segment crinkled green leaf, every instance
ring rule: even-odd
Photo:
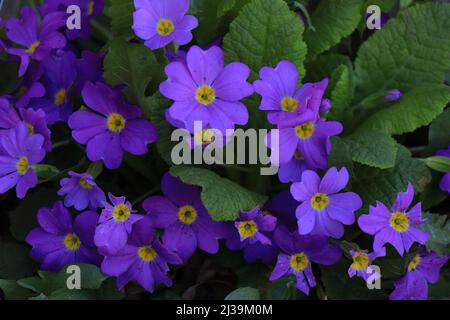
[[[375,93],[383,92],[396,88],[406,92],[419,85],[443,83],[446,75],[450,69],[450,15],[450,4],[427,3],[426,4],[416,5],[401,11],[397,17],[391,20],[361,45],[355,64],[355,69],[357,80],[356,98],[358,102]]]
[[[450,158],[442,156],[435,156],[424,159],[424,161],[428,167],[436,171],[443,172],[445,173],[450,172]]]
[[[0,290],[3,291],[3,295],[4,293],[5,300],[24,300],[28,299],[31,295],[30,291],[18,285],[16,281],[14,280],[4,280],[0,279]]]
[[[334,0],[332,1],[320,1],[318,6],[311,15],[312,24],[316,31],[309,29],[306,30],[304,35],[308,48],[308,57],[311,58],[331,48],[340,42],[345,37],[351,34],[357,27],[361,18],[360,14],[363,2],[363,0]]]
[[[143,45],[126,43],[123,39],[116,39],[111,43],[104,61],[104,78],[110,85],[115,86],[125,84],[127,87],[124,92],[132,102],[139,104],[141,108],[145,108],[146,102],[146,91],[150,83],[153,87],[152,91],[157,89],[159,85],[165,78],[164,70],[163,66],[159,63],[157,54],[156,54]]]
[[[306,68],[307,72],[306,76],[306,80],[312,82],[317,82],[325,78],[330,76],[338,68],[342,65],[346,65],[353,71],[353,66],[351,61],[349,57],[341,54],[333,53],[326,53],[320,55],[313,60],[306,63]]]
[[[434,251],[441,256],[444,256],[450,254],[450,223],[446,215],[441,215],[427,212],[423,214],[425,222],[417,227],[421,229],[430,233],[430,237],[426,244],[427,250]]]
[[[225,59],[227,63],[235,61],[239,61],[248,65],[252,71],[251,80],[255,80],[258,76],[259,70],[265,66],[276,66],[280,60],[288,60],[296,64],[301,79],[305,73],[303,65],[306,54],[306,46],[302,39],[304,27],[300,19],[294,12],[290,11],[286,3],[281,0],[254,0],[242,8],[238,17],[230,24],[230,32],[225,36],[223,44]]]
[[[242,7],[251,0],[192,0],[191,3],[190,14],[196,16],[199,21],[198,27],[193,30],[194,37],[200,45],[205,46],[217,39],[224,36],[228,29],[231,22],[237,15]]]
[[[244,287],[235,290],[229,294],[225,297],[225,300],[259,300],[260,296],[259,290],[254,288],[248,287]]]
[[[418,128],[429,124],[443,111],[450,99],[450,87],[443,85],[427,85],[429,86],[418,87],[406,93],[397,103],[388,106],[372,115],[362,123],[358,130],[378,130],[383,131],[389,134],[401,134],[414,131]]]
[[[337,120],[341,121],[345,120],[350,117],[351,113],[350,104],[353,97],[354,91],[354,87],[352,70],[346,65],[340,65],[331,75],[328,91],[331,92],[330,97],[332,103],[332,107],[327,117],[328,119],[333,120]]]
[[[116,37],[123,37],[129,39],[133,37],[134,33],[132,29],[133,19],[133,13],[135,9],[134,5],[133,0],[108,0],[105,12],[106,15],[111,18],[111,30]]]
[[[254,208],[258,205],[262,205],[266,201],[266,197],[245,189],[239,185],[225,178],[223,178],[211,171],[206,169],[187,166],[174,166],[169,170],[173,175],[180,178],[185,183],[195,185],[202,187],[201,200],[214,220],[219,221],[232,221],[238,219],[240,210],[248,211]]]
[[[349,147],[349,151],[353,160],[354,161],[369,166],[385,169],[394,167],[397,153],[398,145],[396,141],[390,136],[380,131],[364,131],[364,132],[353,134],[342,139]]]
[[[18,284],[23,287],[31,290],[37,293],[42,293],[47,296],[51,296],[55,292],[63,289],[67,289],[67,282],[73,273],[67,273],[67,267],[59,272],[38,271],[39,276],[32,277],[19,280]],[[99,289],[103,283],[108,277],[101,273],[97,266],[86,264],[77,264],[80,268],[81,282],[81,289]]]
[[[352,190],[358,193],[362,198],[366,207],[369,205],[374,205],[377,200],[385,203],[388,207],[391,206],[398,192],[403,192],[407,189],[408,181],[412,183],[416,192],[421,192],[424,188],[431,180],[431,176],[429,171],[425,164],[420,160],[411,158],[411,153],[404,146],[399,145],[396,162],[394,168],[384,169],[380,169],[362,165],[355,165],[355,178],[352,184]]]

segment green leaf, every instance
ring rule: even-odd
[[[364,132],[353,134],[342,139],[349,147],[349,151],[353,160],[354,161],[369,166],[383,169],[392,168],[395,164],[398,147],[397,142],[390,136],[380,131],[364,131]]]
[[[288,60],[296,64],[301,80],[305,73],[303,64],[306,54],[306,46],[302,39],[304,27],[297,15],[291,11],[285,2],[281,0],[254,0],[242,8],[239,15],[230,25],[230,32],[225,36],[223,46],[225,59],[227,63],[235,61],[239,61],[248,65],[252,71],[251,80],[255,80],[258,76],[259,70],[265,66],[270,66],[274,67],[282,60]]]
[[[429,144],[428,148],[431,153],[439,149],[446,149],[450,144],[450,134],[449,136],[450,128],[450,108],[447,109],[432,122],[429,129],[429,134],[428,141],[429,139]]]
[[[328,119],[333,120],[337,120],[342,121],[346,120],[351,117],[351,113],[350,104],[353,97],[354,91],[353,77],[352,70],[346,65],[341,65],[331,74],[331,78],[329,86],[330,98],[332,103],[332,107],[327,117]]]
[[[49,179],[50,178],[60,173],[59,169],[54,166],[50,165],[40,164],[35,164],[37,165],[33,165],[33,169],[35,170],[38,175],[39,178],[43,180]]]
[[[146,103],[146,91],[150,84],[154,87],[152,90],[156,90],[165,77],[163,66],[159,63],[157,55],[144,46],[136,44],[131,44],[127,43],[122,39],[116,39],[111,43],[104,61],[104,78],[110,85],[114,86],[123,84],[128,85],[124,92],[132,102],[139,104],[144,110]]]
[[[307,29],[304,36],[308,47],[308,58],[312,58],[321,53],[328,50],[339,43],[344,38],[350,35],[357,27],[361,18],[360,14],[363,1],[361,0],[334,0],[332,1],[320,1],[318,6],[311,16],[312,24],[316,30]]]
[[[254,288],[248,287],[242,287],[244,288],[240,288],[233,291],[225,297],[225,300],[259,300],[260,296],[259,290]]]
[[[425,186],[430,182],[431,178],[430,172],[424,163],[420,160],[411,158],[411,153],[403,146],[399,145],[396,162],[394,168],[382,169],[374,168],[362,165],[355,166],[355,178],[352,184],[352,190],[360,195],[364,202],[366,208],[369,205],[374,205],[377,200],[382,202],[388,206],[392,205],[398,192],[405,192],[409,181],[413,184],[416,193],[423,191]]]
[[[31,295],[30,291],[18,285],[16,281],[14,280],[4,280],[0,279],[0,288],[3,292],[6,301],[7,300],[27,300]]]
[[[434,251],[440,255],[440,256],[444,256],[450,254],[450,223],[447,216],[431,213],[426,212],[423,215],[425,222],[417,227],[429,233],[430,233],[430,237],[426,244],[427,249],[430,251]]]
[[[134,5],[133,0],[108,0],[108,4],[105,10],[106,15],[111,18],[111,29],[113,33],[117,37],[123,37],[127,39],[130,39],[134,37],[134,33],[131,27],[133,23],[133,13],[135,9]]]
[[[380,130],[390,134],[401,134],[413,131],[420,127],[427,125],[443,111],[450,99],[450,87],[443,85],[428,85],[430,86],[419,87],[407,92],[398,102],[383,109],[375,113],[362,123],[358,130]]]
[[[349,57],[341,54],[333,53],[328,53],[317,56],[317,58],[312,61],[308,61],[306,64],[306,68],[307,72],[306,77],[306,81],[317,82],[325,78],[330,76],[333,72],[342,65],[348,66],[350,70],[353,70],[353,66],[351,61]]]
[[[238,219],[240,210],[248,211],[265,202],[267,198],[263,196],[250,191],[231,181],[218,175],[210,170],[187,166],[175,166],[170,169],[171,174],[179,178],[185,183],[195,185],[202,187],[201,199],[210,214],[215,221],[232,221]]]
[[[9,242],[2,241],[0,244],[0,279],[12,280],[16,280],[34,273],[37,266],[29,256],[29,252],[30,248],[25,245]]]
[[[299,290],[294,286],[296,282],[295,276],[291,275],[289,276],[283,277],[271,283],[270,283],[269,287],[267,291],[266,298],[268,300],[291,300],[304,299],[305,295],[299,292]]]
[[[147,105],[150,115],[146,117],[152,121],[152,123],[156,126],[159,138],[156,144],[158,152],[166,163],[170,165],[172,164],[171,157],[171,152],[174,146],[180,142],[175,142],[171,141],[172,132],[176,129],[167,122],[165,115],[165,111],[171,106],[171,102],[163,97],[158,93],[149,98]]]
[[[400,11],[398,17],[391,20],[361,45],[355,64],[355,69],[357,80],[356,98],[358,102],[375,93],[382,93],[395,88],[407,92],[418,85],[435,84],[440,84],[444,82],[445,76],[450,69],[450,15],[450,5],[446,4],[426,3],[427,4],[416,5]],[[427,104],[420,106],[424,108]]]
[[[445,173],[450,172],[450,158],[442,156],[435,156],[424,159],[424,161],[428,167],[436,171],[443,172]]]
[[[198,18],[199,24],[197,28],[193,30],[193,34],[199,45],[206,46],[216,39],[224,36],[228,31],[229,26],[231,22],[237,15],[242,7],[251,0],[192,0],[191,3],[190,13]]]
[[[22,279],[18,281],[18,284],[23,287],[31,290],[37,293],[42,293],[48,297],[58,290],[67,289],[67,280],[73,273],[66,273],[67,267],[56,273],[53,272],[39,271],[38,276]],[[81,282],[81,289],[99,289],[102,285],[102,284],[108,277],[101,273],[97,266],[85,264],[77,264],[80,268]]]
[[[354,176],[354,167],[353,163],[349,145],[345,142],[343,138],[341,138],[336,136],[331,138],[332,143],[332,148],[330,153],[328,157],[328,167],[335,167],[339,168],[346,167],[349,172],[350,176]],[[352,180],[348,181],[351,183]]]

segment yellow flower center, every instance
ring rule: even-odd
[[[158,255],[156,251],[150,246],[143,246],[138,249],[138,254],[141,260],[145,262],[150,262],[154,261],[157,257]]]
[[[398,211],[398,212],[393,213],[390,219],[390,224],[392,228],[396,231],[401,232],[407,231],[409,228],[409,218],[402,212]]]
[[[172,21],[167,19],[161,19],[158,23],[156,28],[159,35],[160,34],[162,36],[167,36],[171,34],[174,30],[174,25]]]
[[[54,104],[59,107],[65,103],[66,94],[67,94],[66,90],[63,88],[62,88],[55,94],[54,99]]]
[[[107,125],[110,131],[112,132],[119,133],[125,128],[126,122],[125,118],[121,115],[117,113],[114,113],[110,114],[107,120]]]
[[[318,193],[314,195],[311,200],[311,206],[316,210],[320,211],[324,209],[329,203],[329,199],[327,195],[322,193]]]
[[[291,97],[286,97],[282,99],[281,106],[284,111],[293,112],[298,108],[298,101],[295,99]]]
[[[80,186],[84,189],[91,189],[93,186],[88,182],[87,181],[85,178],[80,178],[79,181]]]
[[[113,210],[113,216],[115,220],[119,222],[123,222],[129,219],[130,215],[130,209],[124,204],[120,204],[116,206],[115,206]]]
[[[20,87],[15,95],[14,95],[16,99],[20,99],[27,91],[28,90],[27,86],[23,86],[21,87]]]
[[[22,156],[16,164],[17,171],[22,175],[25,175],[29,168],[29,164],[28,159],[26,156]]]
[[[35,41],[37,42],[32,43],[30,46],[25,52],[29,54],[34,54],[34,53],[40,45],[42,43],[39,41]]]
[[[249,238],[254,237],[258,230],[257,224],[252,220],[248,220],[250,221],[242,221],[238,226],[238,231],[241,237],[244,238]]]
[[[94,7],[95,3],[96,2],[93,1],[89,2],[88,6],[87,15],[89,16],[93,14],[94,12]]]
[[[294,155],[297,160],[303,160],[305,159],[302,155],[298,150],[296,150]]]
[[[351,265],[351,268],[355,270],[359,270],[362,271],[366,269],[369,263],[369,258],[367,254],[363,252],[357,252],[352,256],[353,262]]]
[[[26,124],[28,131],[28,135],[30,136],[34,135],[34,128],[31,124],[27,123]]]
[[[188,205],[184,205],[186,206],[181,207],[178,212],[178,216],[180,221],[186,224],[191,224],[195,222],[198,216],[196,209],[193,207]]]
[[[196,133],[195,133],[194,137],[195,141],[197,144],[205,145],[212,144],[210,143],[214,142],[215,138],[213,130],[209,129],[205,129],[201,131]]]
[[[301,253],[299,254],[295,254],[291,256],[290,260],[290,264],[293,269],[297,272],[305,270],[308,266],[309,264],[309,260],[307,256],[305,254]]]
[[[408,265],[408,271],[414,271],[420,263],[421,261],[420,255],[418,254],[416,254],[413,258]]]
[[[215,100],[215,91],[211,86],[207,85],[202,85],[197,89],[195,97],[197,101],[201,104],[208,106],[209,105]]]
[[[81,245],[81,242],[79,238],[76,234],[72,233],[71,234],[67,234],[65,238],[64,239],[64,244],[67,250],[69,250],[74,251],[79,249]]]
[[[312,122],[307,122],[307,123],[300,125],[295,128],[296,135],[300,138],[304,140],[306,140],[310,138],[313,134],[315,130],[314,125]]]

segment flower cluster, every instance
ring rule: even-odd
[[[167,171],[162,177],[158,196],[154,190],[134,202],[125,190],[118,197],[112,182],[108,189],[98,178],[99,172],[93,167],[103,165],[109,170],[118,170],[130,155],[144,157],[159,138],[156,126],[145,117],[146,106],[133,104],[123,92],[124,86],[111,87],[103,77],[103,55],[75,47],[73,42],[91,39],[91,21],[103,12],[104,0],[50,0],[37,8],[23,7],[19,18],[10,18],[4,24],[6,39],[0,42],[0,50],[6,51],[8,61],[18,63],[19,87],[10,95],[0,96],[0,195],[15,188],[17,197],[23,199],[29,190],[48,178],[42,171],[53,167],[48,163],[57,145],[51,141],[65,132],[91,163],[89,167],[82,161],[80,166],[53,175],[51,179],[59,181],[58,200],[51,208],[40,208],[37,214],[38,227],[29,232],[26,241],[32,248],[29,255],[40,264],[42,270],[57,272],[69,264],[86,263],[99,266],[104,274],[117,278],[118,290],[134,280],[149,292],[154,292],[158,285],[172,286],[171,266],[187,263],[198,250],[211,255],[218,253],[222,243],[228,250],[242,250],[246,263],[260,261],[271,266],[270,282],[289,275],[295,277],[295,287],[306,295],[317,285],[314,265],[334,265],[347,256],[348,277],[359,277],[366,281],[371,277],[375,260],[384,258],[392,247],[407,263],[403,276],[395,280],[390,299],[427,299],[429,283],[438,282],[440,269],[450,258],[428,250],[426,245],[430,234],[419,227],[423,222],[421,201],[413,204],[416,184],[403,180],[406,191],[396,190],[386,197],[397,198],[393,203],[364,203],[350,183],[354,173],[349,166],[336,167],[328,164],[332,147],[331,138],[344,132],[343,123],[329,120],[332,103],[327,97],[328,77],[316,83],[300,83],[297,65],[284,59],[275,66],[266,66],[253,73],[253,83],[250,68],[242,62],[225,63],[220,39],[207,47],[187,46],[193,39],[192,31],[200,24],[197,18],[189,14],[190,0],[134,0],[133,31],[150,52],[159,50],[170,59],[165,68],[166,79],[157,85],[162,96],[171,101],[164,113],[165,120],[174,127],[185,130],[189,134],[191,146],[206,146],[222,137],[231,137],[236,127],[249,124],[249,111],[243,100],[253,95],[260,104],[254,111],[264,114],[272,128],[266,137],[266,147],[272,150],[271,164],[279,168],[278,179],[285,188],[266,202],[254,207],[242,209],[234,221],[214,221],[202,196],[209,188],[189,185]],[[373,248],[369,250],[360,248],[354,243],[349,251],[343,246],[346,227],[362,232]],[[65,30],[68,5],[78,5],[81,9],[81,29]],[[393,104],[404,94],[396,89],[388,92],[384,99]],[[450,193],[450,173],[445,173],[440,183],[440,190]],[[450,145],[448,150],[439,150],[437,155],[450,158]],[[138,85],[147,91],[147,83]],[[142,212],[136,206],[142,201]],[[160,180],[149,172],[153,180]]]

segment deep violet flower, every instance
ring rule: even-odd
[[[46,113],[48,125],[51,125],[59,121],[67,121],[73,110],[73,101],[69,98],[72,88],[77,76],[76,70],[74,67],[76,59],[74,53],[60,50],[57,54],[46,59],[42,63],[44,70],[44,75],[42,81],[45,88],[45,94],[42,98],[36,99],[32,99],[29,104],[30,107],[36,110],[42,109]]]
[[[44,160],[45,152],[43,148],[44,139],[42,135],[37,134],[29,136],[29,130],[25,122],[20,122],[14,129],[10,129],[7,133],[0,135],[0,143],[2,147],[0,150],[0,194],[4,193],[16,186],[16,193],[17,197],[23,199],[30,188],[34,188],[37,185],[38,177],[32,166]]]
[[[267,135],[266,144],[270,149],[278,148],[279,152],[275,154],[279,155],[279,159],[274,159],[274,153],[272,151],[271,160],[273,165],[283,166],[290,163],[294,157],[299,160],[305,160],[304,165],[300,166],[299,163],[285,167],[286,172],[281,173],[287,177],[283,180],[294,180],[300,173],[297,171],[305,168],[307,166],[314,169],[327,169],[327,157],[331,150],[331,141],[330,137],[340,134],[343,129],[342,125],[338,122],[320,119],[316,122],[311,122],[301,123],[292,127],[288,127],[279,129],[279,142],[278,146],[272,146],[271,132]]]
[[[292,184],[291,188],[291,192],[295,199],[301,202],[296,211],[298,222],[299,234],[303,235],[310,234],[316,234],[330,236],[334,238],[341,238],[344,233],[344,229],[343,225],[350,225],[354,223],[355,219],[354,212],[362,207],[362,200],[356,193],[350,192],[339,193],[347,184],[349,179],[348,170],[344,167],[339,171],[334,167],[329,169],[321,180],[318,174],[313,171],[304,171],[301,182]]]
[[[450,193],[450,172],[444,174],[440,182],[440,189],[445,192]],[[450,158],[450,144],[447,149],[448,150],[441,150],[437,151],[436,155]]]
[[[297,231],[290,232],[283,226],[279,226],[274,235],[275,241],[282,252],[278,255],[278,259],[275,267],[270,277],[271,281],[293,274],[296,278],[296,282],[295,287],[306,294],[309,295],[309,288],[315,287],[316,283],[311,264],[313,262],[324,265],[332,265],[336,263],[340,260],[342,253],[338,245],[330,245],[326,236],[300,236]]]
[[[142,113],[141,109],[126,102],[119,91],[113,90],[103,83],[87,83],[82,91],[82,95],[85,102],[95,113],[90,111],[82,110],[75,112],[69,119],[68,124],[73,131],[72,136],[79,144],[87,144],[87,152],[88,158],[92,161],[96,161],[103,160],[107,169],[117,169],[121,164],[123,158],[124,150],[135,155],[142,155],[148,152],[147,145],[157,140],[157,135],[156,128],[147,120],[141,119]]]
[[[66,44],[66,38],[57,30],[65,25],[64,14],[60,12],[51,13],[43,17],[42,21],[39,26],[38,19],[38,14],[30,7],[26,6],[21,9],[21,19],[12,18],[7,21],[5,26],[6,36],[12,41],[22,47],[13,47],[7,48],[7,53],[18,56],[22,59],[19,70],[19,76],[23,76],[25,73],[31,60],[41,61],[47,58],[51,53],[53,49],[63,48]]]
[[[316,83],[308,83],[304,84],[298,88],[298,72],[295,64],[288,61],[281,61],[276,68],[266,67],[262,68],[259,73],[261,80],[255,81],[254,86],[256,92],[262,96],[260,110],[269,111],[268,116],[269,122],[281,126],[292,126],[304,122],[317,120],[322,103],[322,99],[325,91],[328,85],[328,78]]]
[[[91,174],[87,173],[78,173],[71,171],[69,173],[70,178],[63,178],[60,182],[61,188],[57,194],[61,196],[65,196],[64,203],[66,207],[74,206],[75,209],[79,211],[86,209],[88,206],[91,210],[95,210],[98,208],[103,206],[103,204],[106,200],[104,193],[96,184]]]
[[[23,121],[27,126],[29,135],[40,134],[44,139],[43,148],[48,152],[52,151],[51,132],[47,125],[46,121],[46,117],[45,113],[41,110],[25,109],[19,109],[18,112],[13,107],[3,108],[2,109],[0,105],[0,134],[6,130],[15,128],[19,123]]]
[[[191,257],[195,251],[197,247],[208,253],[213,254],[217,253],[219,248],[218,239],[225,238],[226,234],[226,226],[224,223],[214,222],[203,205],[200,198],[200,191],[197,187],[185,184],[168,173],[162,177],[161,188],[164,196],[152,196],[144,201],[143,207],[151,218],[157,228],[164,229],[164,233],[162,239],[165,247],[176,252],[178,256],[185,260]]]
[[[391,300],[426,300],[428,297],[428,283],[438,283],[440,270],[445,263],[449,260],[450,256],[446,256],[441,258],[434,252],[428,253],[424,250],[423,251],[415,255],[410,261],[408,265],[406,274],[401,278],[394,282],[395,289],[391,294],[389,298]]]
[[[398,193],[396,200],[390,211],[383,203],[377,201],[376,207],[370,206],[368,215],[361,215],[358,220],[359,227],[365,232],[374,236],[374,240],[373,247],[374,251],[380,251],[383,246],[387,243],[393,245],[400,255],[408,251],[415,241],[421,244],[425,244],[429,237],[428,233],[412,226],[423,223],[421,215],[422,214],[421,203],[419,202],[408,211],[414,196],[414,189],[411,183],[408,183],[407,191]]]
[[[182,122],[189,132],[194,133],[194,121],[200,122],[204,128],[211,127],[224,132],[228,129],[233,129],[236,124],[243,125],[248,122],[248,109],[239,101],[253,93],[253,86],[246,81],[250,74],[250,70],[245,64],[234,62],[224,66],[223,53],[219,47],[214,46],[205,51],[194,45],[187,53],[186,63],[178,62],[172,62],[165,69],[168,79],[160,84],[160,91],[166,97],[175,101],[169,109],[170,118]]]
[[[168,286],[172,286],[172,281],[167,275],[169,268],[168,264],[177,265],[181,264],[182,260],[175,254],[162,245],[160,241],[155,235],[155,231],[150,219],[146,217],[133,225],[132,233],[128,242],[121,250],[112,255],[106,255],[101,266],[101,271],[108,275],[117,277],[117,286],[120,290],[129,282],[133,280],[137,281],[140,285],[148,291],[153,292],[156,285],[162,283]]]
[[[53,209],[41,208],[38,212],[37,217],[40,227],[33,230],[27,235],[26,242],[33,247],[30,254],[37,261],[41,263],[41,270],[52,271],[57,272],[67,265],[78,263],[100,264],[101,259],[96,250],[93,240],[95,228],[98,220],[98,214],[89,210],[79,215],[73,220],[68,210],[63,205],[60,201],[54,204]]]
[[[390,102],[399,100],[402,96],[402,92],[400,90],[396,89],[392,90],[391,90],[384,96],[384,100],[385,100]]]
[[[96,229],[94,238],[95,244],[99,249],[102,254],[115,254],[127,244],[128,236],[132,230],[132,225],[143,218],[143,215],[135,214],[136,211],[132,209],[130,202],[126,201],[125,197],[116,197],[111,194],[107,194],[112,205],[104,201],[104,208],[101,214],[98,225]]]
[[[231,250],[239,250],[244,249],[244,258],[250,263],[258,259],[260,259],[268,264],[276,257],[277,249],[272,240],[272,233],[275,229],[277,224],[277,218],[269,214],[264,215],[259,206],[248,212],[241,211],[239,219],[231,226],[226,245]]]
[[[136,10],[133,15],[133,24],[132,28],[137,36],[145,41],[144,44],[152,50],[164,47],[173,41],[178,45],[187,45],[192,39],[192,35],[191,30],[195,29],[198,25],[198,20],[194,16],[186,15],[190,5],[190,0],[134,0]]]
[[[103,10],[104,4],[104,0],[46,0],[44,4],[38,8],[42,16],[44,16],[54,12],[60,12],[64,13],[65,20],[69,19],[69,14],[66,13],[68,7],[72,5],[77,5],[80,9],[80,29],[71,29],[67,28],[66,35],[69,40],[73,40],[79,38],[83,40],[89,40],[91,33],[91,20],[101,14]]]
[[[380,252],[376,252],[368,253],[368,250],[350,250],[349,252],[352,257],[352,263],[348,269],[348,273],[349,277],[357,276],[362,278],[366,280],[370,277],[375,275],[377,279],[381,277],[380,273],[375,273],[376,271],[370,268],[373,261],[378,257],[384,257],[386,253],[384,246]]]

